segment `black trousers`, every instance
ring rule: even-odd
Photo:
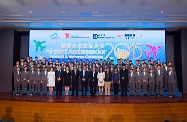
[[[60,81],[56,80],[56,95],[62,95],[62,83],[63,85],[62,80],[58,80]]]
[[[96,81],[90,81],[90,92],[91,96],[94,96],[96,93],[96,83],[97,85]]]
[[[128,86],[128,82],[124,80],[121,80],[120,84],[121,82],[121,96],[124,96],[124,92],[125,92],[125,96],[127,96]]]
[[[81,79],[81,89],[82,95],[87,95],[87,88],[88,90],[87,85],[87,81],[82,81]]]
[[[114,83],[114,95],[118,95],[119,88],[119,84],[118,83]]]
[[[72,95],[74,95],[74,91],[76,91],[76,95],[78,95],[78,83],[79,79],[75,79],[77,80],[73,80],[72,83]]]

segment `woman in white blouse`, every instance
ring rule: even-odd
[[[47,85],[49,88],[49,93],[50,91],[49,95],[52,95],[53,91],[53,87],[55,87],[55,73],[53,67],[51,67],[50,70],[50,72],[48,72],[48,77],[47,75],[48,80],[48,84]]]
[[[99,91],[100,95],[102,95],[104,86],[104,85],[105,71],[104,73],[102,67],[99,68],[99,73],[97,74],[98,82]]]

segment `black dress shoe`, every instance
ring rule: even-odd
[[[78,96],[78,94],[75,95]]]
[[[74,96],[74,94],[73,94],[70,96]]]
[[[80,96],[85,96],[83,94]]]

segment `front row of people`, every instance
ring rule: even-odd
[[[38,66],[36,73],[34,67],[32,67],[30,72],[27,71],[27,67],[25,66],[23,71],[21,72],[19,67],[17,67],[17,72],[14,73],[14,87],[17,95],[19,95],[20,90],[20,86],[22,86],[22,91],[23,95],[26,95],[27,88],[27,84],[29,84],[30,95],[33,95],[35,88],[36,94],[39,94],[42,86],[43,95],[46,95],[48,86],[50,94],[48,95],[52,95],[54,86],[56,89],[56,95],[62,95],[62,87],[64,81],[65,91],[65,95],[69,95],[69,88],[72,84],[72,95],[74,95],[75,90],[78,97],[78,84],[80,78],[82,96],[87,95],[88,87],[88,81],[89,83],[91,96],[95,96],[97,89],[98,85],[99,95],[103,95],[102,94],[105,89],[105,95],[110,95],[110,88],[112,83],[114,87],[114,95],[117,96],[119,89],[119,83],[120,85],[121,96],[127,95],[128,84],[130,88],[130,96],[134,96],[136,93],[136,96],[140,96],[142,88],[144,96],[147,96],[147,92],[149,91],[152,98],[154,94],[155,85],[156,87],[157,96],[163,96],[163,82],[164,74],[159,64],[155,72],[153,69],[149,69],[147,72],[145,67],[142,72],[138,66],[134,72],[133,69],[128,70],[124,64],[123,67],[119,72],[116,66],[111,74],[109,67],[104,73],[102,68],[99,68],[99,72],[96,71],[95,67],[92,68],[92,71],[88,72],[86,69],[86,66],[84,66],[82,71],[77,70],[77,68],[75,65],[73,70],[69,72],[69,67],[66,67],[65,71],[62,71],[59,64],[55,72],[52,66],[48,72],[46,67],[42,73]],[[175,73],[172,66],[169,66],[169,69],[165,75],[168,79],[169,97],[175,96]]]

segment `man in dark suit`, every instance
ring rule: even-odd
[[[144,96],[147,96],[147,92],[148,80],[148,73],[146,72],[146,68],[143,68],[143,72],[141,73],[141,77],[142,81],[143,89]]]
[[[130,96],[134,96],[135,88],[135,76],[133,72],[133,69],[130,69],[130,72],[128,78],[129,76],[129,80],[130,92]]]
[[[89,74],[88,76],[88,71],[86,69],[86,64],[85,66],[84,64],[83,69],[80,73],[81,85],[82,96],[85,95],[87,95],[87,90],[88,78]]]
[[[96,93],[96,86],[98,81],[97,76],[98,72],[96,71],[95,67],[93,67],[91,72],[89,74],[90,83],[89,81],[90,85],[90,92],[91,96],[94,96]]]
[[[58,65],[56,66],[57,70],[55,72],[55,80],[56,78],[55,82],[56,90],[56,95],[62,95],[62,88],[63,76],[63,72],[61,66],[62,65]]]
[[[151,69],[153,68],[149,69],[149,73],[148,77],[149,85],[150,96],[153,97],[154,97],[154,93],[155,83],[155,74],[153,73],[153,69]]]
[[[39,96],[40,91],[41,81],[41,77],[40,66],[39,68],[38,66],[37,71],[35,74],[35,86],[36,94],[38,94]]]
[[[16,95],[19,95],[20,89],[21,76],[20,67],[17,67],[17,71],[14,72],[14,86],[16,93]]]
[[[41,76],[42,86],[43,94],[46,95],[47,89],[47,78],[48,74],[47,67],[45,67],[43,72],[40,73],[42,73]]]
[[[22,82],[21,83],[22,87],[22,91],[23,95],[26,95],[27,87],[28,80],[29,74],[28,76],[27,66],[24,66],[24,70],[21,72],[21,76]]]
[[[157,66],[157,70],[155,71],[156,79],[156,84],[157,92],[157,96],[160,96],[158,95],[163,96],[163,84],[164,72],[165,71],[161,70],[161,66],[159,63]]]
[[[29,73],[29,87],[30,95],[33,95],[34,91],[35,75],[34,67],[31,67],[31,71]]]
[[[73,69],[71,74],[72,76],[72,96],[74,96],[74,91],[76,91],[76,96],[78,96],[78,88],[79,74],[79,70],[78,72],[76,64],[74,64]]]
[[[127,69],[125,64],[123,64],[122,69],[120,71],[120,76],[121,90],[121,96],[124,96],[124,88],[125,90],[125,96],[127,96],[127,93],[128,89],[127,91],[128,85],[128,69]]]
[[[173,68],[170,64],[169,68],[167,76],[168,76],[168,80],[169,92],[169,97],[173,97],[175,94],[175,84],[176,74],[174,70],[173,72]]]
[[[141,88],[141,79],[142,81],[141,77],[140,68],[138,67],[136,67],[135,79],[136,85],[136,90],[137,96],[140,96]]]

